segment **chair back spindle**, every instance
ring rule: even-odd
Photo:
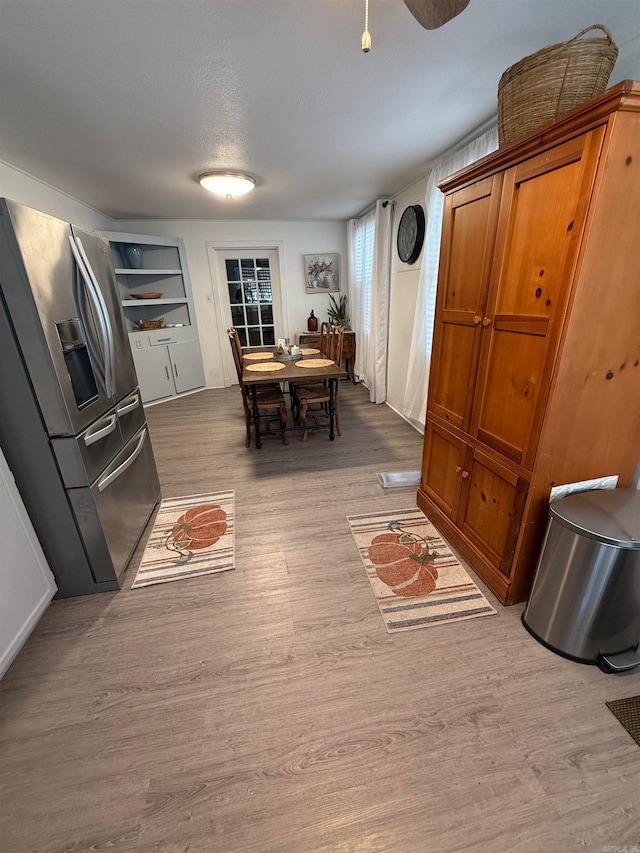
[[[343,343],[344,339],[344,327],[339,326],[335,326],[331,328],[329,339],[329,350],[326,356],[340,365],[342,360]]]
[[[331,328],[331,324],[325,321],[321,325],[320,339],[319,348],[322,355],[328,357],[329,355],[329,349]]]

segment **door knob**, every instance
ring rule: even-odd
[[[480,315],[476,314],[473,319],[473,324],[474,326],[479,324],[480,323],[482,318],[481,319]]]
[[[482,323],[483,327],[486,327],[490,325],[492,321],[491,322],[491,318],[485,317],[482,319]]]
[[[460,466],[456,466],[455,471],[458,475],[462,470],[462,467]]]
[[[461,475],[463,479],[467,479],[469,476],[469,472],[467,471],[463,471]]]

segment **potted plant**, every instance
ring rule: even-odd
[[[348,330],[350,323],[350,319],[347,312],[347,294],[340,295],[338,302],[331,293],[329,297],[331,304],[328,310],[328,317],[331,324],[335,326],[341,326]]]

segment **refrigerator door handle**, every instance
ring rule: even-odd
[[[146,438],[147,431],[145,427],[142,431],[136,447],[128,458],[106,477],[102,480],[98,482],[97,487],[99,492],[103,491],[131,466],[141,452]]]
[[[92,298],[92,292],[85,283],[86,279],[86,270],[84,270],[82,260],[77,253],[77,248],[71,236],[69,236],[70,245],[76,264],[76,272],[74,286],[74,300],[80,315],[86,338],[86,343],[91,359],[93,369],[106,393],[105,358],[100,346],[100,342],[96,333],[96,322],[91,311],[87,315],[87,301],[95,313],[96,307]]]
[[[121,403],[116,409],[116,413],[119,418],[136,408],[140,405],[140,398],[137,393],[130,397]]]
[[[116,428],[117,420],[116,415],[112,415],[105,420],[97,422],[102,426],[93,432],[84,434],[84,442],[86,446],[90,446],[113,432]]]
[[[104,356],[105,393],[107,397],[113,397],[113,338],[108,316],[107,308],[81,242],[78,238],[71,236],[69,238],[73,254],[85,285],[87,294],[94,309],[97,322],[102,341]]]
[[[80,238],[74,235],[76,241],[87,271],[94,287],[94,292],[103,312],[108,350],[108,357],[110,380],[110,390],[107,396],[113,396],[115,392],[115,346],[114,335],[109,316],[109,312],[102,291]]]

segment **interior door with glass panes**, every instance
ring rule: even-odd
[[[231,350],[227,345],[226,330],[232,325],[237,327],[242,347],[268,348],[274,347],[277,339],[284,336],[285,325],[283,316],[279,269],[279,250],[253,247],[227,248],[218,248],[209,242],[208,249],[211,269],[214,270],[220,302],[219,326],[221,338],[225,376],[225,384],[236,384],[237,378]]]
[[[234,326],[237,330],[243,347],[275,347],[277,329],[281,326],[280,293],[278,270],[278,256],[276,250],[254,249],[216,251],[220,277],[229,310],[230,325]]]

